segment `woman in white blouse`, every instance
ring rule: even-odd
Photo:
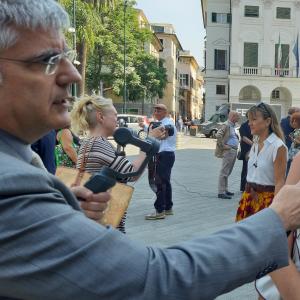
[[[271,107],[267,104],[262,102],[250,108],[248,112],[249,124],[251,130],[251,134],[255,137],[249,156],[248,165],[247,182],[245,190],[240,201],[236,216],[236,221],[239,221],[253,214],[270,205],[275,195],[280,189],[284,185],[287,160],[287,149],[284,143],[284,137],[277,119],[276,115]]]

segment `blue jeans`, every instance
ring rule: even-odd
[[[156,197],[157,197],[154,206],[157,212],[161,213],[165,210],[171,210],[173,205],[172,198],[172,189],[170,179],[171,181],[171,171],[175,161],[175,152],[169,152],[165,151],[158,153],[157,157],[156,174],[155,183],[157,188]]]

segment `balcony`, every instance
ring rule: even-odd
[[[231,66],[230,71],[231,69],[231,75],[254,76],[253,77],[257,76],[270,77],[282,77],[293,78],[297,78],[297,71],[295,67],[291,68],[281,68],[261,67],[249,67],[234,65],[235,66]]]
[[[279,68],[275,68],[274,71],[274,76],[279,77],[293,77],[293,70],[291,69],[285,69]]]
[[[254,76],[260,75],[260,69],[256,67],[243,67],[243,75]]]

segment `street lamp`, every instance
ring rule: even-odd
[[[73,49],[74,50],[76,50],[76,0],[73,0],[73,10],[72,27],[69,28],[69,32],[72,33]],[[72,83],[72,96],[76,97],[77,95],[77,87],[76,83]],[[75,64],[80,64],[76,59]]]
[[[123,96],[123,113],[126,113],[127,108],[126,107],[127,94],[126,81],[126,12],[128,1],[126,0],[124,0],[123,13],[124,11],[124,20],[123,25],[124,25],[123,29],[124,39],[124,49],[123,56],[124,54],[123,61],[123,65],[124,71],[123,69],[124,75],[123,73],[124,79]]]

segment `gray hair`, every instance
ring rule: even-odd
[[[8,48],[14,45],[19,38],[18,27],[33,30],[40,28],[46,30],[50,28],[57,30],[69,28],[69,17],[65,10],[54,0],[0,0],[0,50]]]

